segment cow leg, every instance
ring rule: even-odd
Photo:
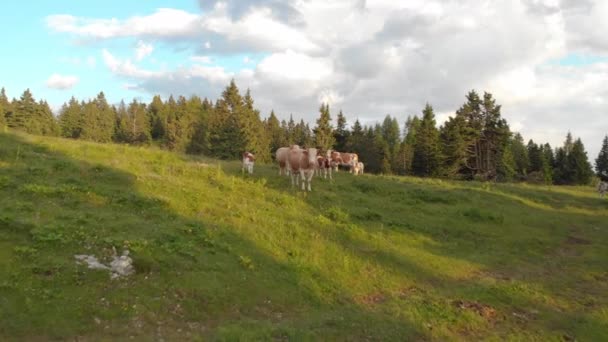
[[[312,172],[311,174],[308,175],[307,184],[308,182],[307,186],[308,184],[308,190],[309,192],[312,191],[311,188],[311,184],[313,176]]]
[[[304,171],[305,170],[300,170],[299,176],[301,177],[302,181],[302,190],[305,190],[306,177]]]

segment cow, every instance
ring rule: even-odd
[[[303,149],[297,148],[291,148],[289,152],[288,165],[291,175],[292,187],[297,184],[297,179],[298,177],[302,178],[302,190],[307,191],[305,190],[311,191],[311,183],[317,164],[317,148],[311,148]]]
[[[253,174],[253,169],[254,165],[255,157],[252,153],[248,152],[244,152],[242,156],[242,171],[243,173],[246,169],[249,174]]]
[[[335,168],[333,169],[337,172],[338,171],[338,167],[342,161],[341,154],[342,153],[332,150],[328,150],[327,153],[327,158],[329,159],[330,163],[330,167]]]
[[[332,177],[330,161],[328,158],[318,154],[317,159],[317,174],[320,178],[321,174],[326,180],[329,174],[329,179],[332,179]]]
[[[297,145],[292,145],[289,147],[282,147],[278,149],[275,153],[275,158],[276,160],[279,164],[279,175],[284,175],[289,176],[289,160],[288,155],[289,157],[289,151],[292,149],[297,149],[301,148]]]
[[[361,176],[364,172],[364,163],[360,162],[357,162],[354,167],[354,174],[356,175],[361,174]]]
[[[604,198],[606,193],[607,191],[608,193],[608,182],[600,181],[600,182],[597,189],[599,194],[600,198]]]
[[[337,173],[339,166],[347,167],[349,168],[349,172],[353,173],[355,167],[358,162],[358,155],[354,153],[349,153],[333,151],[331,153],[331,160],[332,166]]]

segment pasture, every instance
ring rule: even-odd
[[[314,177],[310,194],[290,188],[289,178],[278,176],[277,166],[255,164],[254,175],[241,174],[240,163],[185,156],[154,149],[0,133],[0,340],[7,341],[77,340],[82,341],[110,340],[221,341],[244,340],[396,340],[401,341],[492,340],[608,341],[608,200],[600,200],[592,187],[556,187],[445,181],[405,177],[335,174],[333,182]],[[74,254],[94,254],[107,260],[113,249],[130,249],[137,273],[127,278],[111,280],[106,271],[92,270],[75,263]]]

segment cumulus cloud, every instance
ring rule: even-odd
[[[53,89],[63,90],[70,89],[76,85],[79,81],[78,77],[74,76],[62,75],[56,73],[51,75],[46,82],[47,87]]]
[[[144,42],[140,40],[137,44],[135,52],[136,56],[135,58],[137,61],[141,61],[152,53],[154,49],[153,45],[144,43]]]
[[[380,120],[387,114],[395,115],[403,122],[407,115],[419,114],[426,101],[434,105],[440,124],[465,101],[465,94],[472,89],[491,92],[503,108],[503,115],[527,138],[559,144],[569,129],[583,138],[593,156],[608,125],[605,99],[608,92],[606,65],[600,62],[571,66],[553,63],[569,55],[606,56],[608,44],[601,33],[607,30],[608,2],[596,0],[569,0],[461,1],[419,0],[405,1],[383,0],[301,0],[201,1],[201,14],[174,9],[160,9],[149,15],[133,17],[123,20],[108,18],[81,18],[65,15],[47,17],[47,25],[53,30],[92,40],[100,40],[129,37],[137,41],[163,41],[169,45],[189,48],[192,53],[189,65],[162,71],[142,69],[136,65],[146,54],[137,55],[134,61],[103,52],[104,63],[113,74],[149,93],[189,95],[194,90],[200,95],[215,98],[230,79],[235,78],[240,88],[251,88],[258,107],[266,114],[273,108],[284,119],[291,113],[310,122],[316,118],[319,101],[330,102],[335,113],[341,107],[349,119]],[[225,56],[239,56],[247,69],[230,71],[216,65]],[[254,60],[243,56],[262,56]]]

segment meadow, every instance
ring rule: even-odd
[[[157,149],[50,138],[0,132],[0,341],[79,340],[249,341],[253,340],[428,341],[475,340],[608,341],[608,200],[600,200],[592,187],[546,186],[449,181],[409,177],[336,174],[333,181],[314,177],[310,194],[290,188],[288,177],[279,177],[276,165],[255,165],[254,175],[242,175],[239,161],[228,162],[167,152]],[[89,269],[75,263],[74,254],[93,254],[107,261],[113,249],[130,249],[137,273],[127,278],[111,280],[107,271]]]

